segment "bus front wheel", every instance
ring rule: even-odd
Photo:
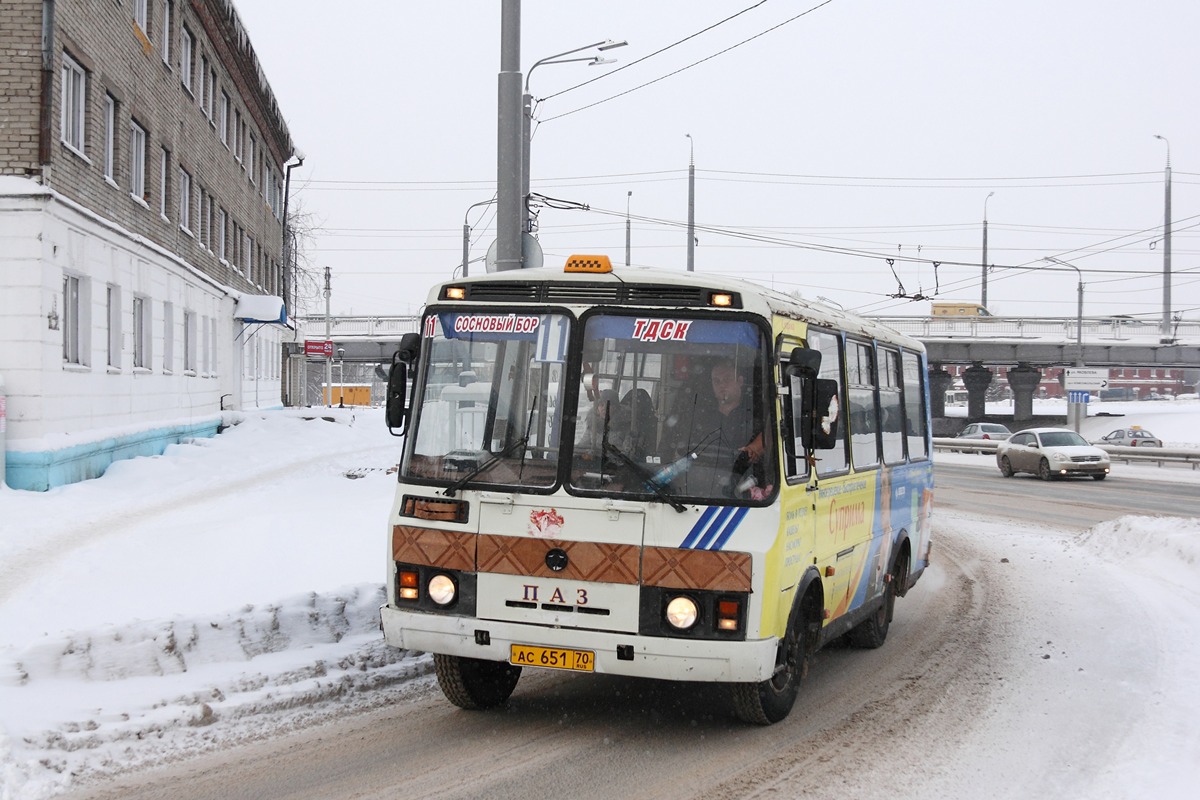
[[[521,668],[504,662],[490,661],[450,655],[434,654],[435,672],[440,688],[448,700],[463,709],[474,710],[491,708],[505,703],[515,688],[521,673]]]
[[[819,604],[813,593],[808,593],[791,623],[780,651],[780,660],[775,673],[770,679],[761,682],[733,684],[732,691],[735,713],[742,721],[754,724],[766,725],[781,721],[790,713],[798,694],[800,685],[807,675],[812,656],[815,651],[820,629]]]

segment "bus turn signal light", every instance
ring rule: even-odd
[[[418,600],[418,593],[419,575],[417,571],[413,570],[401,570],[398,575],[398,598],[404,600]]]

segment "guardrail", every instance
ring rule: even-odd
[[[1161,468],[1165,464],[1187,464],[1194,470],[1200,469],[1200,449],[1115,446],[1111,445],[1094,445],[1110,454],[1111,461],[1155,463]],[[999,443],[997,440],[981,440],[935,437],[933,443],[935,450],[955,452],[994,454]]]

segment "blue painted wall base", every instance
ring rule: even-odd
[[[207,438],[217,435],[221,426],[221,417],[215,417],[209,420],[183,425],[173,425],[146,431],[107,438],[62,449],[39,451],[7,451],[6,483],[11,489],[40,491],[101,476],[114,461],[143,456],[161,455],[168,445],[194,438]]]

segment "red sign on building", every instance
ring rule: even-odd
[[[333,342],[330,340],[305,340],[305,356],[328,357],[333,357]]]

